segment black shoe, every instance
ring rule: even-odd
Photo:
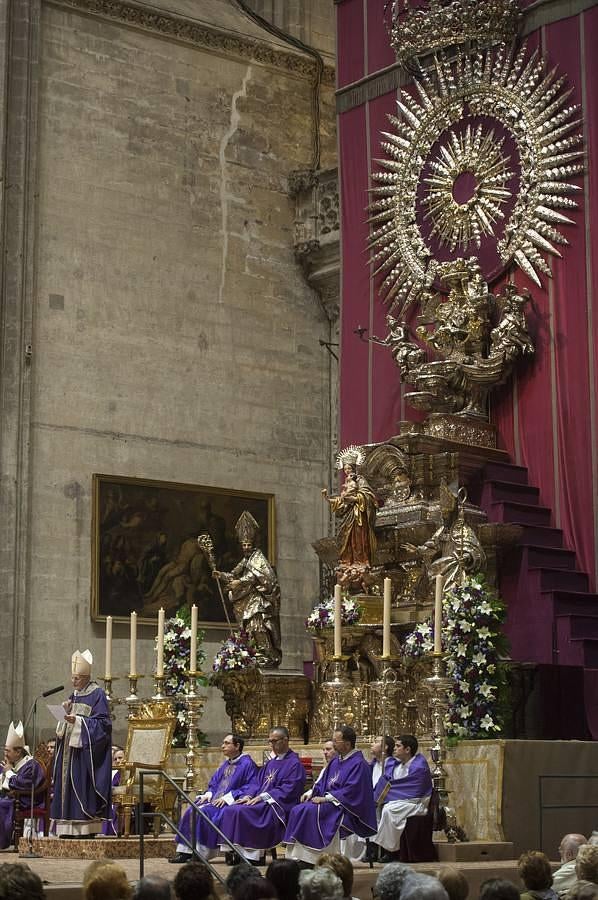
[[[168,859],[168,862],[174,864],[181,864],[189,862],[192,858],[192,854],[181,852],[177,852],[174,856]]]
[[[233,851],[227,851],[225,854],[225,861],[226,865],[231,866],[236,865],[241,862],[241,858],[237,852]]]
[[[250,864],[255,867],[259,867],[267,865],[266,864],[266,857],[265,855],[256,860],[249,860]]]

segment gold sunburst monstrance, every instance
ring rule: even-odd
[[[553,68],[547,73],[545,62],[536,51],[529,58],[525,43],[520,49],[502,44],[485,51],[459,55],[453,62],[435,57],[433,71],[427,74],[420,68],[414,82],[418,97],[403,90],[398,105],[400,117],[388,116],[395,130],[383,133],[382,146],[388,157],[378,161],[382,171],[374,172],[370,246],[375,270],[385,275],[380,291],[392,309],[405,307],[433,284],[440,274],[441,261],[434,258],[433,238],[451,248],[459,247],[466,256],[471,242],[477,245],[482,234],[496,237],[496,251],[503,266],[515,263],[540,287],[539,273],[552,274],[543,254],[561,256],[556,245],[568,243],[558,228],[573,221],[559,210],[578,206],[572,196],[581,189],[568,179],[583,171],[579,106],[566,104],[571,94]],[[454,188],[458,175],[468,171],[475,182],[472,196],[466,204],[455,201]],[[513,171],[518,171],[518,189],[513,203],[507,183]],[[483,124],[463,130],[468,117],[483,117]],[[430,217],[432,234],[424,234],[424,214]],[[422,213],[418,199],[423,196]]]

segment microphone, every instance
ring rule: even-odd
[[[64,690],[64,685],[61,685],[48,690],[47,690],[41,694],[41,697],[45,698]]]

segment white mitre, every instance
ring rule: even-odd
[[[20,748],[24,748],[25,746],[24,730],[22,721],[19,721],[16,726],[11,721],[8,731],[5,743],[5,747],[12,749]]]
[[[89,677],[91,674],[91,669],[93,661],[93,657],[88,648],[82,653],[77,649],[72,655],[71,664],[71,673],[74,675],[86,675]]]

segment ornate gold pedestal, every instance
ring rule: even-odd
[[[289,729],[292,739],[304,740],[311,703],[312,691],[311,681],[302,674],[269,671],[263,672],[256,668],[249,668],[244,670],[221,673],[213,676],[212,682],[222,691],[227,713],[230,717],[232,730],[248,738],[266,739],[271,729],[278,725],[284,725]]]

